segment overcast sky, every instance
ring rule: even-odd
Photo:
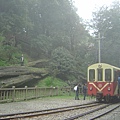
[[[74,0],[75,2],[75,6],[77,7],[78,11],[77,12],[81,18],[82,17],[84,19],[88,19],[92,18],[92,12],[96,9],[94,8],[98,8],[104,5],[109,6],[113,1],[117,1],[115,0]]]

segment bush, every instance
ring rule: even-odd
[[[0,60],[0,66],[6,66],[6,61],[4,61]],[[8,65],[8,64],[7,63],[7,65]]]
[[[74,58],[74,56],[72,56],[68,50],[63,47],[59,47],[52,52],[52,56],[50,64],[50,69],[49,69],[51,74],[55,76],[59,74],[61,74],[68,73],[68,75],[70,71],[74,71],[76,66],[76,62]]]

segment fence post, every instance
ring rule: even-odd
[[[15,100],[15,86],[12,86],[13,91],[12,98],[13,103]]]
[[[57,85],[56,90],[56,94],[58,97],[59,94],[59,90]]]
[[[35,98],[39,97],[38,96],[37,91],[37,86],[35,86]]]
[[[58,86],[58,95],[60,95],[60,88]]]
[[[26,85],[25,88],[25,100],[27,100],[27,90],[28,90]]]

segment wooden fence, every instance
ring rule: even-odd
[[[11,102],[25,100],[38,98],[43,97],[51,96],[66,95],[64,94],[70,95],[73,90],[73,88],[69,87],[61,88],[57,88],[53,87],[47,88],[31,87],[24,86],[26,87],[24,88],[15,88],[15,86],[11,87],[13,88],[0,88],[0,102]]]

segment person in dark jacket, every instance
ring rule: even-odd
[[[118,94],[120,94],[120,75],[118,78]]]
[[[83,86],[83,94],[84,96],[83,100],[85,100],[87,93],[87,86],[86,82]]]

